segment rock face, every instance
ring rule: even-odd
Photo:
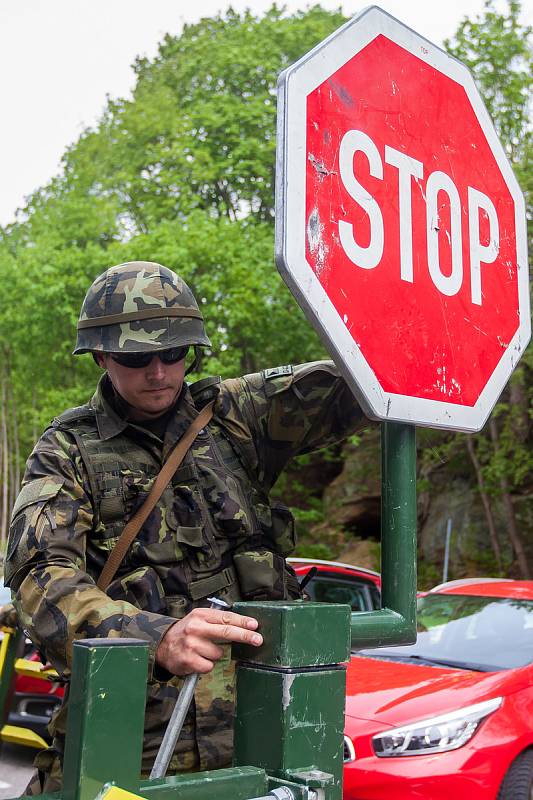
[[[326,488],[324,494],[324,504],[327,515],[333,515],[335,521],[345,521],[356,520],[359,516],[357,509],[364,515],[375,505],[375,500],[379,499],[381,490],[380,483],[380,433],[378,428],[372,428],[362,432],[355,442],[349,442],[344,445],[342,455],[344,463],[342,471]]]
[[[429,501],[426,506],[426,513],[419,523],[419,562],[430,577],[432,568],[438,580],[442,580],[446,532],[449,519],[451,526],[448,580],[469,576],[488,576],[500,574],[488,531],[487,520],[477,486],[462,476],[455,477],[443,468],[433,475]],[[510,540],[507,534],[507,522],[502,501],[491,497],[491,507],[502,558],[502,572],[505,577],[521,577],[516,570]]]
[[[418,510],[418,553],[419,589],[428,588],[442,580],[447,523],[450,518],[452,527],[448,571],[448,580],[477,575],[500,575],[488,531],[487,521],[476,482],[466,453],[453,463],[444,459],[428,473],[424,473],[422,453],[418,460],[419,475]],[[324,520],[310,528],[312,542],[326,542],[337,560],[379,570],[380,514],[380,426],[373,426],[345,445],[342,451],[342,469],[324,489],[323,496]],[[496,498],[491,498],[491,506],[502,554],[503,574],[509,577],[519,577],[507,533],[507,524],[502,503]],[[520,496],[514,499],[515,512],[522,531],[533,530],[533,505],[531,496]],[[533,536],[526,536],[524,540],[531,559],[533,555]]]
[[[377,571],[380,571],[379,548],[379,544],[371,539],[361,540],[354,536],[353,542],[339,552],[337,561],[347,564]]]
[[[426,584],[432,585],[443,580],[446,533],[449,519],[451,527],[448,572],[447,578],[452,579],[479,574],[488,574],[489,564],[493,559],[486,531],[486,522],[478,492],[463,479],[450,480],[444,479],[441,486],[434,489],[431,493],[425,518],[420,521],[418,534],[419,568],[422,578]]]
[[[342,471],[325,489],[323,497],[325,517],[328,527],[335,528],[340,531],[338,559],[344,562],[373,569],[379,568],[380,512],[380,434],[378,426],[366,430],[352,442],[347,443],[343,449],[344,462]]]

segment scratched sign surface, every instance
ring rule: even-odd
[[[277,200],[277,262],[283,276],[324,339],[370,416],[454,429],[475,430],[481,428],[530,338],[530,321],[524,205],[522,195],[467,68],[376,7],[363,12],[281,76]]]

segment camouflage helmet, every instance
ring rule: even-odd
[[[211,346],[210,341],[205,332],[202,315],[192,292],[185,282],[171,270],[154,262],[134,261],[111,267],[99,276],[90,287],[83,302],[77,327],[77,340],[74,355],[89,352],[141,352],[162,350],[186,345],[199,346]]]

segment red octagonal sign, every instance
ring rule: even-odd
[[[278,268],[308,315],[321,334],[369,416],[451,429],[476,430],[482,427],[530,338],[530,320],[524,200],[468,68],[376,7],[368,8],[281,75],[279,87],[276,246]]]

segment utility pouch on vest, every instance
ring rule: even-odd
[[[296,544],[295,525],[294,517],[288,507],[278,501],[272,503],[270,510],[271,514],[271,535],[275,549],[279,553],[284,556],[290,555],[294,550]]]
[[[282,556],[262,548],[260,549],[241,552],[234,555],[233,559],[243,600],[258,600],[262,599],[279,600],[286,598],[285,574],[285,562]]]

